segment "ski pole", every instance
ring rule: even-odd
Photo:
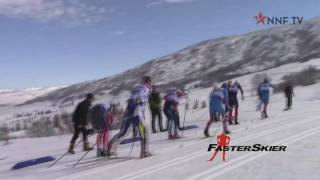
[[[194,111],[193,109],[192,114],[199,111],[203,110],[205,108],[200,108],[195,110]]]
[[[131,156],[135,143],[135,141],[134,141],[131,146],[128,156],[129,158]],[[134,129],[135,127],[134,123],[133,125],[132,123],[133,127]],[[135,137],[135,133],[133,136]],[[140,136],[140,133],[139,134]]]
[[[185,124],[186,119],[187,109],[185,105],[184,117],[183,124],[182,130],[183,129],[181,137],[182,136],[183,136]],[[189,97],[189,92],[188,92],[186,100],[186,103],[188,103]]]
[[[187,111],[186,105],[185,107],[184,117],[183,124],[183,129],[182,127],[183,130],[181,136],[183,137],[184,130],[186,117]],[[186,100],[186,103],[188,103],[189,97],[189,93],[191,92],[188,92]],[[181,143],[180,147],[181,149],[184,145],[183,141],[182,144]]]
[[[50,164],[48,168],[52,167],[54,165],[59,161],[66,155],[67,155],[69,151],[67,151],[63,154],[51,164]],[[75,148],[84,140],[80,140],[79,142],[78,140],[78,144],[77,142],[75,146],[74,148]]]
[[[87,154],[91,151],[93,150],[91,150],[87,151],[76,163],[72,166],[74,167],[78,165],[82,159],[84,159],[85,156],[87,156]],[[94,148],[96,146],[96,142],[93,146]]]
[[[51,164],[50,164],[48,168],[52,167],[54,165],[59,161],[66,155],[70,152],[67,151],[63,154]],[[76,143],[74,147],[75,149],[82,141],[83,143],[83,139],[82,139]],[[87,136],[89,137],[92,135]]]

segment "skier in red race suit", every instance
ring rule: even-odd
[[[213,161],[215,157],[219,151],[217,150],[220,148],[222,149],[222,153],[223,161],[225,161],[226,153],[224,150],[226,146],[228,146],[230,142],[230,137],[226,135],[223,132],[222,134],[217,136],[217,140],[218,146],[215,151],[213,155],[210,159],[209,161]]]

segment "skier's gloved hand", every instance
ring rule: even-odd
[[[244,102],[244,100],[245,98],[243,94],[241,98]]]

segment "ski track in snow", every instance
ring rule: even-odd
[[[253,155],[250,153],[239,157],[230,161],[230,162],[216,166],[216,167],[206,171],[202,172],[191,177],[186,179],[187,180],[198,180],[196,179],[210,180],[216,177],[234,169],[256,159],[269,154],[270,152],[262,152],[257,153],[253,153],[255,154]],[[307,130],[288,138],[284,139],[283,139],[272,144],[271,143],[272,146],[277,145],[288,145],[294,143],[307,137],[311,136],[315,134],[320,133],[320,127],[319,127],[308,130]]]
[[[78,153],[74,156],[68,156],[64,158],[54,166],[48,169],[50,163],[28,168],[20,171],[11,171],[1,168],[2,165],[13,165],[16,161],[28,158],[21,156],[23,158],[15,157],[9,151],[17,151],[17,149],[10,149],[12,145],[17,148],[23,148],[16,142],[10,146],[2,146],[6,148],[9,153],[4,153],[10,157],[0,162],[0,175],[0,179],[75,179],[79,180],[86,179],[112,179],[116,180],[153,179],[175,180],[180,179],[214,179],[222,175],[226,176],[229,172],[236,173],[236,168],[250,167],[250,163],[274,152],[234,152],[230,153],[230,160],[225,163],[220,162],[219,158],[212,163],[207,161],[212,154],[206,151],[209,143],[215,143],[216,137],[206,139],[202,139],[202,130],[208,117],[208,108],[191,113],[190,111],[185,125],[196,124],[201,128],[184,132],[184,138],[174,141],[167,141],[166,133],[152,134],[150,138],[150,149],[155,152],[155,156],[140,160],[135,157],[140,147],[136,144],[131,158],[125,156],[114,159],[98,159],[94,158],[94,152],[89,154],[76,168],[71,167],[83,153]],[[270,109],[270,118],[265,120],[260,120],[259,113],[253,110],[255,102],[255,98],[247,98],[245,102],[241,102],[240,109],[240,126],[231,126],[231,145],[241,145],[253,142],[265,145],[290,145],[303,139],[320,133],[320,125],[318,108],[320,104],[320,101],[316,100],[310,101],[314,95],[312,90],[319,87],[319,85],[306,88],[300,89],[295,93],[298,97],[294,102],[294,111],[282,112],[283,99],[282,95],[277,95],[272,97]],[[53,153],[58,157],[64,151],[69,140],[69,136],[61,139],[55,148],[47,153]],[[213,124],[210,132],[214,136],[221,131],[221,122]],[[119,154],[128,154],[131,145],[119,146]],[[56,138],[39,138],[40,141],[51,141]],[[240,175],[238,179],[249,179]],[[30,157],[34,157],[37,153],[32,152]],[[27,138],[25,142],[30,142]],[[0,150],[1,154],[5,151]],[[255,166],[253,169],[260,168]],[[29,148],[25,148],[27,152]]]
[[[113,179],[116,180],[121,180],[128,179],[133,180],[153,173],[178,164],[187,162],[188,161],[196,158],[200,156],[207,155],[206,151],[204,154],[203,150],[201,150],[194,153],[186,155],[164,163],[149,167],[149,168],[120,177],[118,178]],[[262,137],[266,135],[269,135],[277,131],[281,130],[285,130],[293,126],[295,126],[303,124],[307,122],[308,121],[304,121],[302,122],[293,124],[289,124],[289,125],[274,129],[265,131],[266,132],[262,132],[251,134],[247,137],[234,140],[232,141],[237,143],[235,144],[239,144],[250,140],[255,139]],[[316,120],[315,118],[311,118],[313,122],[314,121]]]
[[[302,121],[294,123],[288,123],[285,121],[290,121],[290,117],[302,118],[306,115],[301,114],[301,112],[292,114],[284,118],[279,118],[274,121],[265,121],[263,124],[257,125],[253,128],[258,128],[264,126],[277,124],[283,121],[288,124],[279,127],[268,130],[260,131],[259,130],[249,134],[245,137],[235,139],[232,142],[238,144],[263,137],[267,135],[271,135],[276,132],[286,130],[293,127],[298,127],[304,124],[309,123],[315,125],[314,123],[318,121],[315,117],[316,117],[317,111],[314,111],[313,114],[308,114],[311,116]],[[147,166],[149,167],[142,170],[127,174],[123,176],[114,179],[114,180],[131,179],[137,179],[166,169],[179,164],[186,163],[186,162],[197,158],[201,156],[207,155],[207,153],[202,150],[200,150],[193,153],[163,162],[164,163],[159,163],[153,166]],[[112,167],[102,167],[94,170],[87,173],[84,172],[80,174],[59,178],[60,179],[77,179],[83,177],[92,175],[101,171],[111,169],[124,164],[119,164]],[[264,155],[266,155],[269,153],[261,153],[263,154],[254,155],[250,154],[240,157],[240,161],[244,158],[249,158],[253,160]],[[300,136],[298,139],[290,137],[276,142],[275,144],[280,145],[283,141],[288,143],[291,139],[293,143],[302,138]],[[194,141],[194,143],[185,145],[185,146],[189,146],[199,143]],[[298,134],[299,136],[305,134],[308,130]],[[237,162],[235,159],[228,163],[227,162],[228,166],[230,163]],[[318,133],[319,128],[315,129],[318,130],[311,134]],[[237,167],[241,165],[237,164],[231,167]],[[212,169],[209,171],[212,176],[211,171],[217,171]],[[238,132],[242,132],[240,131],[235,131],[232,133]],[[227,170],[222,171],[227,173]],[[166,148],[165,151],[169,151]],[[128,161],[123,163],[129,163]],[[214,169],[217,169],[220,165]],[[319,122],[317,125],[320,126]],[[221,172],[218,173],[220,176]],[[306,133],[309,135],[311,133]],[[160,150],[159,152],[164,152]],[[202,176],[202,172],[200,175]],[[250,161],[243,161],[248,162]],[[246,164],[242,163],[240,164]]]

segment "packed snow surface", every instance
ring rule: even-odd
[[[0,179],[75,179],[80,180],[84,179],[119,180],[147,179],[158,180],[186,180],[208,179],[245,180],[249,179],[258,180],[298,180],[302,179],[315,180],[319,179],[320,175],[319,169],[320,165],[320,122],[319,115],[320,99],[319,92],[320,84],[296,88],[293,109],[289,111],[283,111],[285,100],[282,94],[272,95],[271,100],[268,119],[261,120],[259,112],[255,111],[256,98],[248,96],[244,101],[240,101],[240,113],[239,117],[240,125],[229,127],[232,132],[230,145],[250,145],[258,143],[264,145],[287,145],[287,152],[227,152],[227,162],[222,162],[220,153],[214,161],[208,162],[213,152],[207,152],[209,143],[216,143],[216,136],[222,132],[221,122],[213,124],[210,130],[211,138],[203,139],[203,129],[209,117],[207,108],[196,111],[188,110],[186,118],[186,125],[196,124],[199,128],[183,132],[183,138],[175,141],[168,141],[166,132],[162,133],[150,134],[149,150],[155,155],[144,159],[139,159],[139,143],[118,146],[118,158],[95,158],[95,151],[90,152],[77,167],[71,167],[83,154],[80,145],[76,148],[76,154],[66,156],[54,166],[50,168],[48,163],[15,171],[9,169],[17,162],[34,158],[50,155],[57,158],[66,151],[71,135],[43,138],[31,138],[11,140],[9,145],[0,146],[1,157],[8,157],[0,162]],[[189,101],[200,98],[207,99],[210,89],[204,89],[190,93]],[[183,109],[184,101],[182,100],[180,110],[183,121]],[[95,138],[91,136],[90,141],[94,144]],[[133,144],[133,150],[130,155],[130,149]],[[147,121],[151,120],[148,115]]]

